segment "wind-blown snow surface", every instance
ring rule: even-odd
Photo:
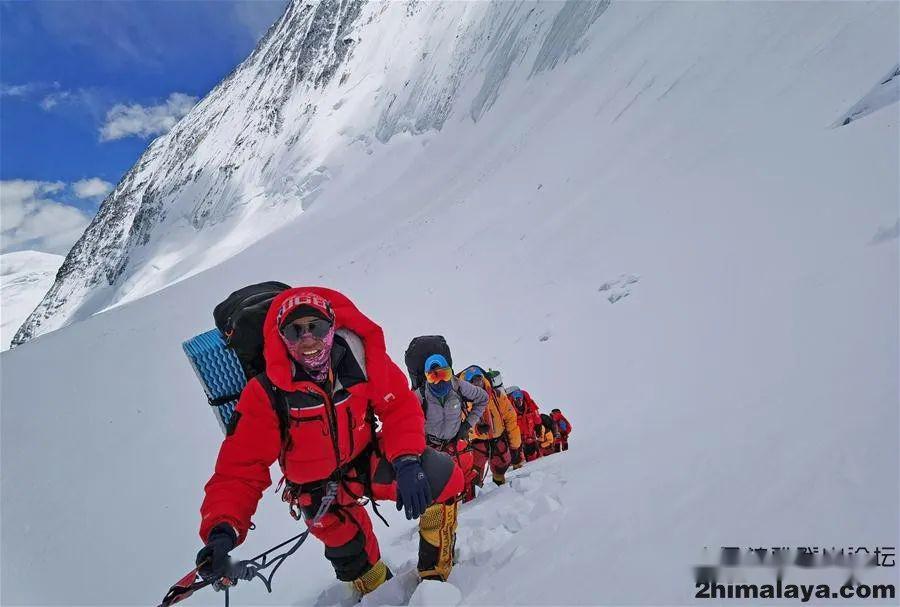
[[[53,283],[57,272],[64,260],[63,256],[34,251],[18,251],[0,255],[0,350],[7,350],[14,335],[23,322],[39,303]]]
[[[534,77],[512,69],[493,108],[476,123],[458,117],[441,130],[348,149],[340,176],[301,217],[224,263],[165,289],[2,354],[2,604],[151,604],[188,568],[199,545],[197,511],[221,436],[180,348],[180,341],[210,326],[212,306],[232,289],[257,279],[322,284],[344,290],[385,327],[390,351],[398,360],[413,335],[443,332],[458,360],[502,368],[506,381],[527,387],[544,407],[561,406],[575,425],[571,452],[519,470],[519,484],[492,491],[461,513],[461,562],[452,580],[466,604],[690,603],[695,591],[689,569],[705,546],[896,546],[898,541],[898,240],[868,246],[875,229],[897,221],[898,132],[895,112],[884,109],[836,130],[829,127],[836,116],[861,97],[898,55],[898,5],[889,3],[613,3],[589,30],[581,53]],[[234,589],[233,604],[325,604],[342,602],[321,548],[312,540],[281,569],[273,596],[252,583]],[[258,528],[236,556],[254,555],[296,531],[277,495],[268,491],[255,518]],[[374,523],[390,564],[401,571],[413,560],[414,525],[391,515],[391,528]],[[622,285],[622,277],[640,276],[613,306],[603,285]],[[221,595],[197,594],[187,604],[219,604]]]

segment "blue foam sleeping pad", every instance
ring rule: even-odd
[[[198,335],[184,342],[182,346],[204,388],[209,401],[239,394],[248,381],[234,351],[227,347],[221,333],[217,328]],[[237,401],[237,397],[220,405],[210,406],[223,432],[227,432],[228,425],[233,416]]]

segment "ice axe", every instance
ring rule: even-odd
[[[211,585],[217,590],[225,589],[225,606],[229,607],[229,588],[241,580],[249,581],[255,578],[261,579],[268,592],[272,592],[272,579],[284,560],[291,555],[302,545],[309,535],[309,528],[307,530],[293,537],[249,560],[240,561],[231,566],[229,574],[218,579],[212,578],[205,580],[199,575],[199,570],[207,561],[201,563],[169,589],[158,607],[168,607],[190,597],[195,591]],[[329,481],[326,492],[315,515],[310,522],[310,526],[319,522],[331,507],[336,497],[339,487],[337,482]],[[293,542],[293,546],[283,553],[270,558],[268,555]],[[259,572],[274,566],[267,578]]]
[[[220,578],[203,579],[198,572],[207,561],[201,563],[172,586],[163,598],[159,607],[168,607],[186,599],[198,590],[212,585],[217,591],[225,589],[225,606],[229,607],[229,588],[241,580],[249,581],[255,578],[261,579],[268,592],[272,593],[272,581],[275,574],[285,559],[294,553],[308,537],[309,531],[307,530],[291,538],[251,559],[240,561],[232,565],[229,574]],[[270,554],[294,542],[288,550],[270,558]],[[270,573],[265,577],[261,572],[273,566]]]

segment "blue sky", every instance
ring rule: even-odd
[[[41,249],[40,226],[32,225],[37,215],[66,215],[65,229],[76,233],[73,211],[81,214],[85,225],[111,184],[115,184],[155,136],[161,134],[249,54],[261,36],[282,11],[286,0],[92,1],[0,1],[0,195],[3,199],[0,252],[26,248]],[[70,244],[54,244],[52,252],[64,252]],[[43,217],[44,229],[53,229],[52,222]]]

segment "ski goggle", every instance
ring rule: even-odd
[[[295,343],[300,341],[304,334],[309,334],[318,339],[322,339],[328,334],[333,324],[327,320],[318,318],[308,322],[295,321],[282,327],[281,332],[285,339],[289,342]]]
[[[470,371],[465,374],[465,380],[470,383],[476,382],[481,383],[483,380],[483,376],[480,372],[474,371]]]
[[[452,369],[448,366],[443,368],[438,368],[431,371],[426,371],[425,376],[427,381],[432,384],[436,384],[441,382],[450,381],[453,375]]]

